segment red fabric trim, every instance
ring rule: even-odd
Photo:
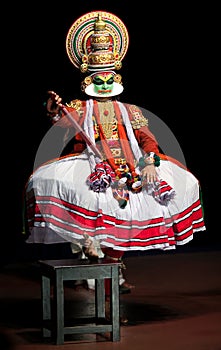
[[[33,207],[30,199],[27,211],[27,216],[30,227],[34,226],[34,222],[39,223],[43,222],[50,226],[50,224],[62,230],[73,231],[81,236],[85,227],[89,235],[93,236],[109,234],[105,242],[115,245],[115,249],[129,248],[134,249],[153,247],[159,245],[175,245],[177,241],[179,243],[192,236],[195,230],[205,227],[202,214],[202,209],[198,201],[178,215],[171,219],[158,218],[151,220],[147,220],[143,222],[137,221],[128,222],[116,219],[115,217],[111,217],[102,213],[98,213],[67,203],[55,198],[49,197],[38,197],[36,201],[42,201],[42,204],[37,204]],[[126,238],[130,241],[123,242]],[[74,212],[68,211],[71,209],[76,211]],[[136,226],[132,228],[131,225]],[[58,204],[63,206],[62,208]]]

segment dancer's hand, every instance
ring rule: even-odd
[[[152,165],[148,165],[142,169],[141,173],[142,177],[142,182],[146,182],[148,183],[155,182],[157,180],[157,176],[156,169],[154,164],[150,164]]]
[[[62,98],[56,93],[53,91],[48,91],[49,98],[48,99],[46,103],[46,108],[49,116],[58,114],[62,106],[63,106],[61,102],[62,102]]]

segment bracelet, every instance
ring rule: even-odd
[[[47,112],[47,116],[52,120],[50,121],[56,122],[61,119],[61,110],[59,113],[55,114],[53,113],[55,112]]]
[[[151,152],[150,153],[144,156],[144,161],[146,164],[147,165],[151,165],[155,163],[154,154],[155,153]]]
[[[51,118],[52,121],[56,122],[61,119],[61,118],[60,114],[57,114],[52,117]]]
[[[153,152],[151,152],[147,154],[139,159],[138,166],[142,169],[147,166],[152,165],[156,166],[157,168],[160,164],[160,157]]]
[[[55,114],[55,112],[53,112],[47,111],[47,116],[54,122],[56,122],[61,119],[61,111],[59,111],[59,112]],[[43,105],[45,107],[47,106],[47,102],[44,102]]]

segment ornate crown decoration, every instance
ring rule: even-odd
[[[122,61],[127,51],[129,43],[129,38],[127,29],[123,22],[115,15],[111,13],[100,11],[95,11],[86,14],[80,17],[73,23],[68,32],[66,39],[66,50],[69,58],[73,65],[78,68],[84,73],[89,72],[89,73],[119,70],[122,65]]]

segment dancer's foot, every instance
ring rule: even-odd
[[[93,261],[98,260],[98,256],[97,251],[93,243],[93,241],[90,237],[85,235],[85,239],[83,249],[83,251],[85,255],[89,260]]]
[[[120,294],[127,294],[131,293],[131,289],[134,289],[135,287],[135,286],[125,281],[126,282],[124,282],[119,286],[119,290]]]
[[[111,317],[110,314],[110,302],[111,301],[107,300],[105,302],[105,317],[109,322]],[[129,321],[128,320],[128,319],[125,314],[122,314],[121,312],[120,317],[120,325],[123,326],[127,325]]]
[[[127,317],[125,316],[127,315],[121,315],[120,318],[120,325],[124,326],[128,325],[129,321]]]

